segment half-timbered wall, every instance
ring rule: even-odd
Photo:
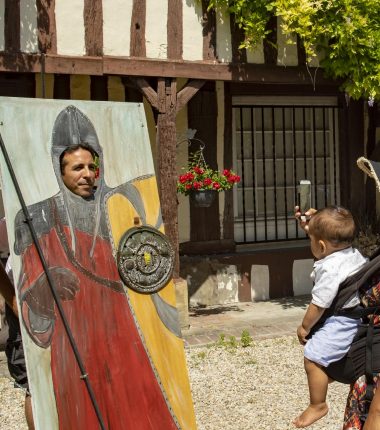
[[[176,78],[178,91],[190,78],[209,81],[195,98],[176,115],[177,142],[189,127],[197,128],[199,137],[206,141],[208,162],[221,169],[234,166],[232,102],[234,96],[305,95],[310,96],[339,96],[338,84],[324,79],[322,69],[315,67],[305,68],[305,54],[300,44],[288,44],[281,32],[281,21],[275,18],[270,21],[271,33],[270,38],[249,51],[239,49],[243,35],[230,16],[221,12],[207,11],[208,0],[0,0],[0,93],[4,94],[8,72],[19,72],[9,74],[13,83],[26,79],[27,83],[8,95],[69,99],[127,101],[140,101],[144,103],[153,155],[157,161],[156,128],[157,113],[146,98],[141,96],[129,78],[133,76],[144,77],[156,91],[158,78]],[[203,257],[199,261],[182,259],[182,276],[189,280],[190,294],[203,304],[214,304],[226,301],[262,299],[295,293],[304,293],[306,274],[301,250],[294,250],[291,256],[287,250],[265,252],[256,249],[250,254],[228,254],[208,260]],[[187,197],[178,196],[178,216],[179,240],[185,253],[234,251],[234,203],[232,194],[220,193],[212,213],[212,228],[204,228],[209,212],[200,213],[191,208]],[[340,135],[346,146],[342,158],[341,181],[346,194],[342,193],[342,201],[353,207],[360,207],[362,177],[353,164],[356,156],[363,153],[362,139],[363,135],[362,105],[351,103],[342,114]],[[177,146],[177,168],[186,165],[189,148],[184,143]],[[206,294],[215,294],[209,302],[202,297],[203,281],[211,285]],[[285,254],[287,259],[279,271],[278,258],[284,259]],[[198,113],[207,112],[207,120]],[[199,281],[191,283],[198,275]],[[317,59],[312,66],[318,66]]]
[[[46,70],[55,73],[101,74],[105,73],[160,76],[199,77],[214,79],[237,79],[239,74],[246,80],[258,79],[257,72],[249,69],[238,72],[225,67],[228,63],[267,64],[282,66],[299,66],[298,44],[290,45],[281,34],[280,21],[273,20],[272,42],[277,42],[277,51],[271,44],[261,43],[251,51],[239,50],[243,35],[230,16],[221,12],[207,11],[207,0],[84,0],[0,0],[0,54],[0,70],[13,70],[38,71],[41,67],[41,60],[37,54],[46,53]],[[14,53],[12,62],[3,53]],[[143,64],[135,62],[137,59],[149,61]],[[203,68],[196,68],[197,63],[201,63]],[[171,67],[165,65],[167,61],[171,61]]]

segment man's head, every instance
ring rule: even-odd
[[[344,208],[337,206],[328,206],[316,212],[310,219],[308,232],[311,242],[311,250],[316,258],[322,258],[337,250],[345,248],[351,245],[355,237],[356,231],[356,224],[350,211]]]
[[[83,143],[70,147],[61,154],[60,159],[60,166],[62,179],[66,187],[75,194],[85,198],[92,196],[95,180],[96,167],[95,162],[96,153],[88,144]]]

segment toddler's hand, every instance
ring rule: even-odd
[[[305,330],[303,326],[301,324],[297,329],[297,333],[298,339],[301,345],[305,345],[307,341],[306,337],[308,336],[309,332],[310,331]]]

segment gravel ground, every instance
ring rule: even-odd
[[[240,347],[234,348],[223,346],[199,347],[186,350],[194,402],[199,430],[281,430],[294,429],[290,422],[308,405],[308,390],[303,368],[302,348],[294,336],[257,341],[247,348]],[[23,392],[13,388],[13,384],[6,377],[0,377],[0,429],[9,430],[22,430],[26,429],[23,413]],[[349,386],[335,383],[330,385],[328,399],[330,410],[329,414],[317,423],[309,427],[310,430],[340,430],[342,426],[342,419]]]

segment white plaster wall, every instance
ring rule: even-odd
[[[5,4],[5,0],[0,0],[0,51],[3,51],[4,49],[5,44],[4,43],[4,18]]]
[[[156,58],[167,59],[167,23],[168,5],[168,1],[147,0],[146,3],[146,56],[149,58]]]
[[[297,40],[296,36],[285,36],[283,33],[281,28],[282,20],[279,16],[277,19],[277,43],[278,47],[277,62],[278,65],[287,66],[296,66],[298,65]]]
[[[203,56],[202,13],[202,4],[197,0],[183,0],[183,59],[191,61],[202,60]]]
[[[269,267],[266,265],[251,265],[251,295],[252,301],[256,301],[269,300]]]
[[[217,270],[217,274],[218,300],[220,304],[234,303],[238,302],[238,288],[240,277],[236,265],[227,265]]]
[[[37,9],[35,0],[24,0],[20,2],[20,48],[22,52],[38,52],[38,42],[37,19]]]
[[[247,62],[249,63],[260,64],[264,64],[265,62],[264,53],[263,42],[261,41],[251,49],[247,50]]]
[[[103,0],[103,49],[105,55],[120,56],[129,56],[130,52],[130,30],[132,15],[132,10],[133,0]]]
[[[229,15],[220,11],[216,12],[216,51],[218,60],[222,62],[231,62],[232,58],[231,35],[230,24],[230,20]]]
[[[81,56],[85,54],[84,16],[83,18],[84,0],[73,0],[67,1],[61,0],[55,2],[55,11],[57,35],[57,52],[61,55],[76,55]]]
[[[292,277],[293,279],[293,292],[294,296],[310,294],[313,284],[310,275],[313,267],[314,261],[313,259],[303,259],[301,260],[295,260],[293,263]]]

